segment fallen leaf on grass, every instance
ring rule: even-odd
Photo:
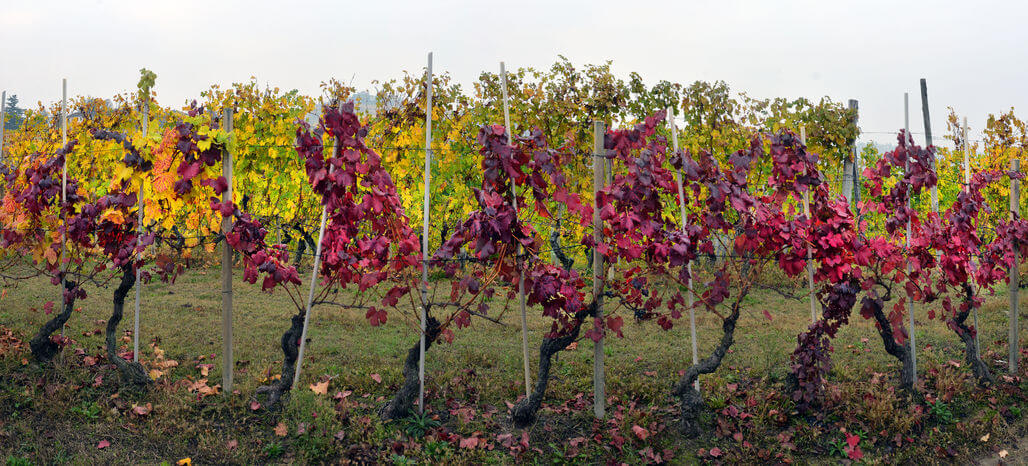
[[[283,422],[279,422],[277,426],[274,429],[275,436],[284,437],[288,434],[288,429],[285,423]]]
[[[102,449],[106,448],[110,446],[110,442],[106,440],[102,440],[97,444],[96,448],[98,449]]]
[[[381,377],[378,373],[375,373],[370,375],[371,379],[375,381],[376,383],[380,383],[382,382],[382,378]]]
[[[132,411],[135,415],[144,416],[149,414],[152,410],[152,404],[148,402],[145,406],[132,405]]]
[[[635,435],[641,440],[645,440],[650,434],[648,430],[642,427],[637,425],[633,425],[632,430]]]
[[[261,404],[259,402],[255,401],[251,401],[249,405],[249,407],[252,411],[256,411],[261,408]]]
[[[986,434],[979,439],[983,442],[988,442],[989,439],[991,434],[988,433]]]
[[[330,381],[326,380],[325,381],[316,383],[310,385],[310,389],[316,394],[322,395],[327,394],[328,385]]]
[[[231,440],[227,442],[226,447],[230,450],[236,449],[238,446],[238,441],[236,440]]]
[[[997,453],[1000,458],[1004,458],[1008,455],[1008,451],[1004,449]]]
[[[191,457],[187,457],[180,460],[176,462],[176,466],[191,466]]]

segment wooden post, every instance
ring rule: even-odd
[[[222,380],[223,393],[228,394],[232,392],[234,364],[232,352],[233,347],[232,316],[233,309],[232,266],[233,255],[232,250],[226,238],[222,246],[221,270],[222,290],[222,329],[223,339]],[[233,202],[233,159],[230,151],[223,150],[223,176],[227,183],[227,189],[222,195],[222,202]],[[224,128],[230,135],[233,131],[233,109],[230,105],[224,108],[223,119]],[[222,221],[222,232],[226,237],[233,227],[233,221],[231,217],[224,217]]]
[[[926,78],[920,78],[920,84],[923,119],[924,124],[926,145],[925,148],[932,146],[932,134],[930,121],[926,82]],[[930,191],[931,193],[931,200],[932,212],[938,214],[938,195],[937,186],[932,186]],[[935,170],[935,162],[933,159],[931,168]]]
[[[687,265],[687,272],[689,276],[687,284],[687,301],[689,318],[692,356],[692,365],[698,364],[698,349],[696,333],[694,304],[695,300],[693,288],[692,265],[691,260]],[[675,175],[679,199],[680,213],[680,217],[683,234],[686,230],[687,218],[683,185],[681,174],[681,170],[675,169]],[[674,152],[677,153],[679,149],[679,144],[677,136],[677,129],[674,120],[674,116],[670,107],[667,112],[671,130],[671,136]],[[698,377],[694,382],[694,389],[699,391],[699,382]]]
[[[60,122],[62,138],[62,150],[67,144],[67,78],[62,78],[62,94],[61,115]],[[61,298],[60,302],[63,309],[65,303],[64,298],[65,285],[66,281],[64,274],[65,244],[65,234],[62,230],[58,268],[61,279]],[[62,180],[61,203],[65,202],[67,195],[67,165],[69,154],[65,154],[64,160],[62,164]],[[64,325],[61,326],[61,335],[64,336]],[[61,217],[62,223],[65,223],[62,209]]]
[[[427,88],[425,144],[424,189],[423,212],[422,259],[422,285],[421,289],[422,303],[420,319],[421,323],[421,328],[419,364],[419,413],[424,413],[425,350],[426,344],[428,293],[428,274],[430,205],[430,182],[431,178],[430,167],[432,151],[431,143],[433,75],[432,70],[432,52],[428,56],[427,79],[426,84]]]
[[[0,164],[4,162],[3,147],[5,134],[5,130],[6,100],[6,91],[2,91],[0,94]]]
[[[1018,325],[1019,313],[1019,293],[1018,246],[1015,240],[1013,244],[1014,255],[1009,274],[1009,294],[1010,304],[1008,346],[1009,350],[1008,357],[1008,369],[1011,374],[1016,374],[1018,370],[1019,356],[1019,329]],[[1010,194],[1010,219],[1015,220],[1019,218],[1019,197],[1020,184],[1018,179],[1012,178]],[[1011,159],[1011,171],[1020,172],[1020,159]]]
[[[527,321],[524,266],[520,263],[519,268],[519,277],[518,290],[521,318],[521,326],[523,358],[524,380],[526,397],[530,396],[531,390],[531,379],[528,344]],[[505,65],[501,60],[500,64],[501,84],[504,122],[509,145],[513,146],[511,127],[509,113],[508,95]],[[518,215],[517,193],[515,183],[511,179],[511,186],[514,210],[516,215]],[[516,250],[517,258],[521,256],[522,248],[519,242]]]
[[[852,184],[852,196],[848,192],[847,195],[855,211],[861,199],[861,193],[860,172],[858,152],[856,146],[856,141],[855,139],[851,147],[851,162],[850,166],[851,172],[850,177]],[[856,128],[858,124],[859,116],[859,106],[858,101],[854,99],[850,99],[848,104],[849,109],[853,110],[854,114],[852,120],[852,125]]]
[[[917,377],[917,368],[915,322],[914,314],[915,310],[914,303],[910,301],[909,324],[910,329],[909,334],[909,341],[911,356],[913,373],[913,377],[916,383]],[[909,140],[909,94],[904,92],[904,135],[905,141]],[[910,239],[912,231],[911,226],[911,222],[908,216],[906,227],[905,247],[909,252],[910,244]],[[905,163],[904,176],[909,170],[909,158]],[[911,271],[911,267],[908,260],[906,267],[906,271],[909,277]],[[911,208],[911,201],[908,193],[907,202],[907,208]]]
[[[138,363],[139,357],[140,312],[142,283],[141,278],[141,267],[136,267],[135,288],[134,321],[133,328],[133,361]],[[140,174],[140,181],[139,190],[137,193],[137,235],[136,248],[140,248],[141,238],[144,232],[144,195],[145,177]],[[141,126],[142,126],[143,142],[142,149],[146,147],[148,140],[147,136],[148,132],[149,106],[149,90],[144,90],[146,102],[144,102]],[[142,251],[137,251],[137,260],[142,260]]]
[[[605,158],[599,158],[606,153],[604,146],[605,124],[601,121],[594,121],[593,180],[594,209],[593,216],[593,240],[597,246],[603,242],[603,227],[599,212],[600,208],[599,203],[595,201],[600,188],[604,184]],[[601,419],[605,417],[605,383],[604,360],[604,340],[602,334],[598,342],[594,342],[594,414],[596,418]],[[598,247],[593,247],[593,297],[597,304],[594,319],[603,319],[602,301],[603,279],[603,257]]]
[[[814,292],[814,266],[812,256],[812,249],[808,244],[807,249],[807,271],[809,298],[810,308],[812,323],[816,323],[817,319],[817,301]],[[812,224],[810,209],[810,188],[804,192],[803,204],[804,214]],[[805,126],[801,126],[800,131],[800,141],[805,151],[806,141],[806,137]]]
[[[967,118],[963,118],[962,136],[964,141],[963,154],[964,188],[965,193],[969,193],[971,177],[970,171],[969,156],[968,131]],[[979,324],[979,315],[977,306],[972,306],[973,322],[975,330],[974,337],[974,343],[976,352],[980,355]]]
[[[304,319],[292,386],[292,390],[295,390],[299,385],[305,351],[307,336],[319,271],[322,248],[322,243],[327,221],[327,205],[323,205],[321,216],[318,239],[315,251],[308,298],[306,302]],[[333,157],[339,157],[341,152],[341,147],[339,139],[337,137],[334,142]],[[332,174],[335,165],[329,164],[329,174]],[[342,101],[339,105],[340,112],[342,107]]]

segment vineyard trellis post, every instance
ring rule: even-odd
[[[222,374],[222,385],[224,393],[231,393],[232,389],[234,365],[232,352],[233,346],[232,322],[233,304],[232,273],[233,251],[228,243],[227,236],[232,228],[232,219],[231,216],[222,218],[221,230],[224,237],[222,246],[221,269],[222,291],[222,329],[223,343]],[[223,152],[223,176],[228,184],[222,195],[222,203],[233,202],[233,159],[231,151],[226,148]],[[233,106],[226,106],[223,111],[223,123],[225,131],[231,136],[233,129]]]
[[[930,119],[926,80],[925,78],[920,78],[920,85],[923,119],[925,134],[925,145],[926,149],[932,146],[932,133]],[[938,213],[939,206],[937,185],[931,186],[931,205],[933,213]],[[934,172],[936,165],[933,158],[931,167]]]
[[[525,390],[526,398],[531,395],[531,381],[528,342],[524,267],[521,263],[519,271],[518,291],[520,310]],[[507,83],[505,64],[501,60],[500,65],[502,100],[504,123],[509,145],[513,147],[513,143],[509,111]],[[512,178],[511,185],[514,211],[517,217],[518,210],[516,186]],[[522,248],[519,242],[516,252],[516,263],[521,260]]]
[[[62,148],[67,145],[67,79],[62,77],[62,93],[61,116],[60,120],[62,140]],[[65,244],[65,232],[63,229],[60,236],[60,251],[58,267],[61,285],[61,302],[64,306],[64,295],[66,280],[64,272]],[[67,162],[70,154],[65,154],[62,166],[62,178],[61,205],[65,203],[67,195]],[[63,206],[61,209],[61,222],[64,224]],[[64,336],[64,325],[62,325],[60,334]]]
[[[695,311],[694,306],[695,302],[692,272],[692,264],[691,260],[687,265],[688,280],[687,285],[687,302],[689,318],[692,359],[692,365],[698,364],[698,350],[695,319]],[[687,220],[686,209],[686,204],[682,179],[681,170],[676,168],[675,176],[679,200],[681,222],[681,226],[684,234],[686,231]],[[676,126],[674,120],[674,115],[672,108],[668,108],[668,121],[670,122],[672,145],[674,151],[677,155],[679,148],[679,144]],[[694,383],[694,389],[700,391],[698,376]]]
[[[308,329],[312,310],[322,252],[322,244],[326,227],[327,217],[327,204],[323,204],[319,228],[318,241],[315,247],[315,251],[311,276],[309,292],[305,307],[304,320],[301,335],[292,385],[291,389],[294,390],[298,387],[301,374],[306,345]],[[333,150],[333,157],[339,157],[341,153],[341,147],[340,138],[337,134],[335,138]],[[329,176],[333,173],[334,165],[329,162]],[[342,102],[339,102],[339,110],[342,111]]]
[[[846,196],[855,212],[857,212],[857,207],[861,199],[861,192],[859,159],[856,140],[856,135],[850,147],[849,179],[852,191],[848,191],[844,190]],[[850,99],[848,102],[848,107],[852,112],[852,116],[851,123],[855,131],[855,135],[858,129],[859,115],[859,104],[857,99]]]
[[[817,322],[817,316],[816,297],[814,293],[814,267],[812,255],[812,248],[808,243],[807,250],[807,264],[806,268],[808,285],[811,319],[812,324]],[[811,218],[810,207],[810,188],[804,191],[803,204],[803,214],[813,226]],[[806,141],[806,133],[805,126],[800,126],[800,141],[805,151]]]
[[[909,342],[911,357],[913,378],[916,383],[917,377],[917,368],[915,324],[914,311],[915,313],[915,306],[912,300],[909,304]],[[909,93],[904,92],[904,134],[905,142],[910,140],[909,129]],[[908,215],[906,227],[905,247],[909,250],[910,246],[911,228],[911,221]],[[905,163],[904,176],[909,172],[909,168],[910,162],[908,157]],[[906,266],[906,270],[908,277],[911,272],[911,266],[908,260]],[[906,203],[908,210],[911,206],[911,200],[908,192]]]
[[[597,199],[600,188],[604,182],[605,162],[605,150],[604,146],[605,124],[601,121],[594,121],[593,172],[593,197],[595,206],[593,210],[593,298],[596,304],[594,318],[598,321],[603,318],[602,297],[603,285],[603,256],[600,252],[599,246],[603,241],[603,226],[599,211],[601,206]],[[604,360],[604,340],[602,332],[594,345],[594,414],[596,418],[601,419],[605,417],[605,383]]]
[[[5,130],[6,116],[6,91],[2,91],[0,94],[0,163],[3,163],[4,159],[3,149],[4,145]]]
[[[141,289],[143,285],[141,277],[141,267],[136,267],[134,315],[133,332],[133,362],[139,362],[140,307],[141,305]],[[140,173],[140,183],[137,194],[137,230],[136,247],[139,248],[144,230],[143,224],[144,220],[144,196],[145,176]],[[149,100],[149,89],[142,90],[144,100],[142,110],[141,128],[143,137],[142,148],[146,147],[148,140]],[[137,251],[137,261],[141,261],[142,257],[142,251]]]
[[[419,385],[418,406],[420,415],[424,413],[425,357],[427,324],[428,294],[428,275],[430,204],[431,157],[432,153],[431,147],[432,135],[432,97],[433,88],[432,53],[429,51],[426,78],[426,109],[425,142],[424,190],[423,211],[422,260],[422,276],[421,291],[422,303],[420,315],[421,330],[419,346]]]
[[[963,149],[963,169],[964,175],[963,184],[965,193],[969,193],[971,179],[969,157],[968,131],[967,118],[964,116],[962,129]],[[976,353],[980,355],[979,324],[979,315],[977,306],[972,306],[973,318],[973,322],[975,330],[974,335],[974,344]]]
[[[1019,358],[1019,292],[1018,245],[1012,236],[1013,261],[1009,271],[1009,296],[1010,304],[1008,346],[1008,369],[1010,373],[1016,374],[1018,370]],[[1020,181],[1016,178],[1011,176],[1010,203],[1010,220],[1014,221],[1020,217],[1019,213]],[[1020,172],[1020,159],[1011,159],[1011,172]]]

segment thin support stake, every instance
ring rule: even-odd
[[[968,134],[967,118],[965,116],[963,120],[962,135],[964,144],[963,151],[964,189],[965,193],[969,193],[971,176],[970,172]],[[979,315],[977,306],[972,306],[973,319],[974,329],[974,344],[976,353],[980,358],[979,323]]]
[[[932,146],[932,133],[930,119],[926,80],[925,78],[920,78],[920,84],[923,118],[926,142],[925,140],[925,145],[926,149]],[[932,212],[938,213],[939,209],[939,203],[937,185],[933,185],[930,190],[931,196],[931,202]],[[935,162],[933,158],[931,169],[935,171]]]
[[[421,326],[419,365],[419,392],[418,401],[419,413],[424,414],[425,356],[426,344],[428,297],[428,256],[429,250],[428,246],[430,215],[430,186],[431,176],[430,169],[431,165],[432,117],[433,80],[432,65],[432,55],[431,51],[428,55],[427,78],[426,83],[427,91],[426,110],[424,188],[423,213],[422,258],[422,284],[421,288],[422,304],[420,316]]]
[[[808,286],[810,310],[811,314],[811,322],[815,324],[818,319],[817,312],[817,301],[814,292],[814,266],[812,256],[812,248],[808,243],[807,250],[807,266],[806,266]],[[810,209],[810,188],[804,192],[803,203],[803,208],[804,216],[810,221],[811,216]],[[800,128],[800,141],[803,146],[806,146],[806,135],[805,126]]]
[[[1012,248],[1015,252],[1009,273],[1009,294],[1010,304],[1008,346],[1008,369],[1011,374],[1016,374],[1018,370],[1019,358],[1019,287],[1018,252],[1018,246],[1012,235]],[[1018,179],[1012,177],[1010,195],[1010,219],[1015,220],[1020,217],[1019,212],[1020,183]],[[1020,159],[1011,159],[1011,171],[1020,172]]]
[[[6,121],[6,91],[2,91],[0,94],[0,163],[3,163],[4,158],[3,153],[5,130],[4,126]]]
[[[62,148],[67,145],[67,78],[62,78],[62,93],[61,116],[60,120],[62,139]],[[65,234],[62,230],[61,237],[60,257],[58,267],[61,280],[61,297],[62,309],[64,305],[64,294],[66,281],[64,268],[65,252]],[[60,210],[62,223],[65,223],[63,206],[67,197],[67,161],[69,154],[65,154],[62,165],[62,179],[61,202],[62,206]],[[61,335],[64,336],[64,325],[61,326]]]
[[[694,296],[691,260],[687,265],[687,272],[688,276],[687,289],[688,310],[689,314],[692,361],[693,365],[698,364],[698,349],[695,324]],[[685,233],[687,223],[686,204],[681,174],[681,170],[675,170],[675,176],[678,193],[680,212],[680,220],[683,233]],[[674,115],[670,107],[667,112],[670,126],[674,153],[678,153],[679,145],[676,126],[674,122]],[[698,377],[694,382],[694,390],[700,391],[699,381]]]
[[[228,394],[232,392],[234,364],[233,353],[233,332],[232,323],[233,315],[232,261],[233,257],[232,249],[226,240],[222,247],[221,269],[222,291],[222,328],[223,342],[222,379],[223,393]],[[223,156],[223,176],[227,183],[227,189],[222,195],[222,202],[233,202],[233,159],[231,151],[225,150]],[[233,128],[233,107],[225,107],[223,117],[225,130],[231,135]],[[232,230],[232,218],[224,217],[221,225],[223,234],[227,237],[228,233]]]
[[[605,381],[604,358],[604,339],[602,335],[594,344],[594,416],[599,419],[605,418]],[[594,121],[594,136],[593,193],[594,203],[600,188],[604,182],[605,163],[597,157],[605,153],[604,143],[605,125],[602,121]],[[603,257],[598,247],[593,247],[593,298],[596,302],[596,309],[594,319],[599,320],[603,318],[602,300],[602,292],[604,284],[603,267]],[[599,207],[598,202],[594,208],[593,223],[593,241],[597,246],[603,242],[602,223],[599,213]]]
[[[914,303],[910,302],[909,323],[910,328],[909,335],[909,347],[911,355],[913,378],[916,383],[917,377],[917,353],[915,323],[914,315],[915,311]],[[904,135],[905,141],[909,141],[909,94],[904,92]],[[911,222],[908,217],[906,228],[905,246],[909,249],[910,245],[911,229]],[[909,172],[909,158],[905,164],[904,176]],[[909,277],[911,270],[911,266],[908,261],[906,267],[906,271]],[[911,203],[909,196],[907,198],[907,208],[910,209]]]
[[[304,319],[292,386],[292,390],[295,390],[299,383],[305,351],[308,329],[316,287],[319,268],[322,250],[322,243],[327,220],[327,206],[323,205],[320,222],[318,241],[316,247],[310,283],[309,293],[305,308]],[[335,157],[339,157],[340,153],[340,144],[337,137],[334,146],[334,151]],[[334,171],[334,165],[329,164],[329,175]]]
[[[139,355],[140,316],[142,279],[141,278],[141,268],[137,267],[135,273],[135,297],[134,312],[133,335],[133,361],[138,363]],[[136,242],[137,254],[137,261],[142,261],[142,251],[140,248],[141,239],[144,232],[144,195],[145,177],[140,174],[140,183],[137,195],[137,238]],[[144,104],[141,124],[143,137],[143,144],[142,148],[145,150],[147,143],[149,108],[149,93],[148,89],[145,93],[146,102]]]
[[[519,264],[519,277],[518,290],[521,320],[521,326],[523,361],[525,392],[527,397],[531,395],[531,379],[528,344],[527,317],[525,290],[525,277],[523,264]],[[505,64],[501,60],[500,65],[501,85],[504,123],[509,145],[513,145],[509,111],[509,105]],[[518,215],[518,207],[516,186],[512,178],[511,187],[515,214]],[[517,257],[521,257],[522,249],[520,242],[517,246]]]

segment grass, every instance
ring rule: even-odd
[[[119,392],[117,373],[108,364],[85,365],[83,355],[102,356],[102,333],[84,336],[102,327],[110,311],[110,289],[89,288],[65,330],[74,341],[51,367],[39,367],[23,347],[0,348],[0,455],[8,464],[133,462],[155,464],[189,458],[196,463],[384,462],[397,464],[452,463],[589,463],[615,460],[633,463],[653,461],[653,454],[676,463],[715,460],[754,462],[770,461],[835,462],[844,437],[840,429],[859,430],[869,438],[861,444],[871,462],[964,461],[995,451],[1000,443],[1017,439],[1024,428],[1020,378],[980,392],[972,390],[959,340],[945,325],[917,313],[918,364],[928,402],[920,410],[889,389],[895,363],[884,351],[872,324],[855,313],[835,340],[829,401],[820,418],[796,414],[784,386],[797,336],[809,323],[809,304],[771,292],[757,291],[748,300],[732,349],[717,373],[701,377],[705,399],[716,410],[708,416],[709,435],[693,441],[680,438],[675,427],[677,402],[668,392],[691,358],[687,320],[664,332],[653,322],[625,322],[623,339],[606,340],[607,392],[612,398],[606,423],[591,420],[592,346],[588,340],[558,356],[541,419],[528,430],[528,449],[521,445],[522,434],[506,421],[507,404],[523,394],[520,329],[514,308],[503,314],[504,326],[477,318],[471,328],[456,331],[454,343],[435,345],[427,354],[426,382],[431,415],[392,423],[381,423],[375,412],[402,380],[402,360],[418,336],[412,313],[391,312],[386,325],[372,329],[361,312],[323,306],[313,311],[302,381],[282,412],[251,411],[249,402],[256,388],[280,370],[279,340],[294,309],[283,293],[266,294],[237,277],[234,286],[235,392],[201,398],[186,387],[204,377],[211,386],[221,381],[220,283],[217,268],[189,271],[174,284],[152,283],[144,287],[141,320],[142,359],[150,365],[157,357],[151,343],[164,352],[164,358],[177,361],[148,393]],[[46,280],[34,280],[6,286],[0,305],[0,323],[26,342],[47,317],[38,309],[58,294]],[[989,365],[1006,353],[1007,297],[1001,290],[981,308],[981,343]],[[717,316],[697,315],[701,357],[721,337]],[[550,321],[529,312],[530,348],[533,358]],[[330,379],[328,395],[316,395],[308,385]],[[911,439],[904,447],[892,446],[894,433]],[[133,414],[133,407],[152,403],[151,413]],[[201,373],[202,364],[214,364],[205,378]],[[130,310],[120,328],[131,329]],[[274,433],[281,422],[288,431],[284,436]],[[731,415],[736,406],[750,415]]]

